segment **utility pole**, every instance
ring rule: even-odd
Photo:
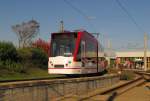
[[[110,39],[108,39],[108,57],[111,57],[112,55],[112,44]]]
[[[146,72],[147,68],[147,33],[144,33],[144,69]]]
[[[64,25],[63,21],[60,21],[60,32],[64,32]]]
[[[108,49],[111,50],[112,48],[112,44],[110,39],[108,39],[108,44],[107,42],[108,46]]]

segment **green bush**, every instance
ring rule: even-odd
[[[0,42],[0,61],[4,61],[8,60],[17,62],[18,61],[18,57],[16,49],[12,43],[8,42]]]
[[[2,61],[1,60],[0,65],[2,69],[7,69],[8,71],[15,72],[25,73],[26,71],[26,70],[22,64],[20,63],[9,60],[5,60],[7,61]]]
[[[5,62],[5,66],[7,66],[5,68],[10,71],[17,72],[21,72],[19,73],[24,72],[26,72],[24,66],[20,63],[13,62],[8,60],[8,61]]]
[[[47,68],[48,58],[48,56],[42,49],[38,48],[33,48],[32,51],[32,57],[33,63],[41,68]]]
[[[131,71],[123,71],[121,74],[120,79],[123,80],[131,80],[135,78],[135,74]]]
[[[25,72],[25,68],[20,62],[19,56],[15,47],[11,42],[0,42],[0,68],[2,69],[6,69],[13,72]]]
[[[38,48],[21,48],[23,49],[18,49],[18,53],[19,57],[21,63],[27,67],[32,67],[35,66],[33,67],[47,68],[48,56],[47,55],[42,49]]]
[[[16,50],[15,46],[12,43],[8,42],[0,42],[0,68],[2,69],[6,69],[13,72],[26,72],[28,68],[33,67],[47,68],[48,57],[46,53],[41,49],[37,48],[21,48]]]
[[[4,68],[4,61],[0,61],[0,68]]]
[[[29,62],[30,64],[32,55],[31,48],[20,48],[17,50],[18,54],[18,55],[20,62],[25,63]]]

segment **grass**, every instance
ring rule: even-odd
[[[119,70],[120,71],[121,70],[114,68],[107,68],[108,74],[117,74]]]
[[[120,71],[121,72],[120,79],[121,80],[131,80],[135,78],[136,77],[134,73],[132,72],[134,71],[123,71],[125,70],[122,71],[121,69],[109,68],[107,70],[109,75],[110,74],[116,74]]]
[[[41,78],[52,78],[64,76],[65,75],[58,75],[48,74],[48,71],[43,69],[37,68],[29,68],[27,72],[25,73],[10,72],[10,71],[4,69],[0,69],[0,81],[7,80],[21,80],[26,79]]]
[[[133,80],[136,76],[134,75],[136,74],[132,72],[134,71],[122,71],[120,78],[122,80]]]

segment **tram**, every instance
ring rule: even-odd
[[[90,33],[89,33],[86,31],[73,31],[75,32],[63,31],[65,32],[53,33],[51,35],[51,40],[50,51],[50,55],[48,63],[48,73],[51,74],[86,74],[102,72],[105,68],[103,67],[101,67],[100,62],[98,58],[98,42],[96,38]]]

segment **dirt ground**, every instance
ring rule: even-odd
[[[114,101],[150,101],[150,83],[147,83],[141,86],[136,87],[128,91],[117,97]]]

